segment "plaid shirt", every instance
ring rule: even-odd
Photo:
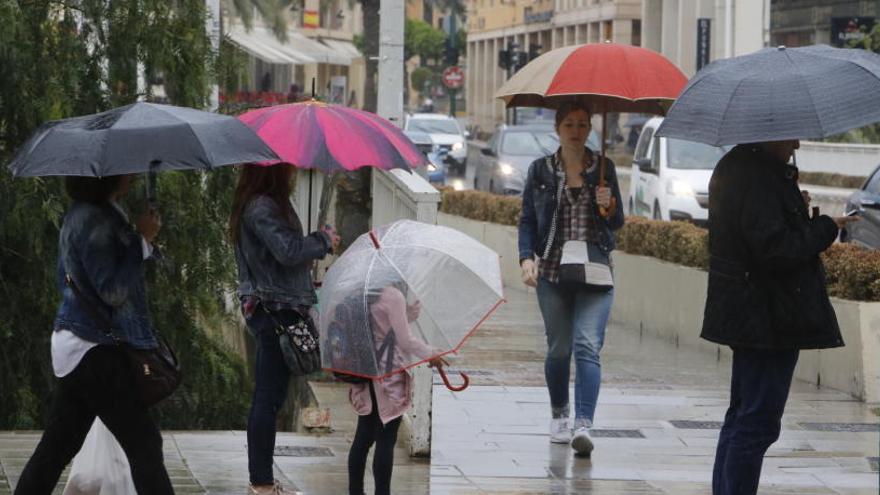
[[[567,240],[574,240],[592,242],[598,242],[601,236],[598,226],[595,202],[592,197],[594,189],[586,181],[586,175],[595,165],[583,170],[584,181],[577,198],[566,185],[558,205],[557,232],[551,249],[547,259],[538,259],[539,276],[551,282],[558,283],[559,275],[559,270],[562,254],[562,247]],[[554,167],[558,167],[558,155],[554,159]]]

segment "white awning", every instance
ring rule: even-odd
[[[339,54],[348,57],[350,60],[353,59],[362,57],[362,55],[352,42],[348,41],[324,38],[320,41]]]
[[[284,43],[280,42],[268,28],[256,27],[247,32],[242,26],[233,25],[228,32],[229,39],[256,57],[267,62],[277,64],[293,64],[298,65],[318,62],[319,61],[295,47],[295,42],[291,39]]]
[[[351,62],[351,57],[340,53],[326,45],[309,38],[297,31],[288,30],[289,43],[307,54],[317,62],[327,64],[348,66]]]

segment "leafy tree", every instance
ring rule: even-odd
[[[442,31],[421,20],[406,19],[405,28],[404,51],[404,62],[410,59],[414,56],[420,56],[424,65],[428,59],[436,60],[441,57],[443,53],[446,34]]]
[[[34,129],[44,121],[100,111],[137,100],[137,65],[142,64],[149,73],[162,74],[171,103],[199,107],[205,103],[211,81],[214,58],[204,29],[206,14],[203,0],[106,0],[28,1],[0,0],[0,129],[0,163],[5,164]],[[244,426],[250,385],[243,362],[209,333],[230,322],[224,320],[221,297],[234,284],[234,264],[225,231],[235,173],[226,168],[206,175],[194,172],[161,174],[159,192],[164,222],[160,245],[167,261],[147,272],[153,324],[173,342],[183,362],[186,377],[181,391],[154,410],[164,428],[240,428]],[[4,166],[0,175],[0,318],[0,429],[41,427],[48,398],[55,383],[49,359],[50,330],[59,299],[56,276],[58,230],[68,203],[58,178],[13,179]],[[135,212],[143,202],[134,193],[130,203]]]

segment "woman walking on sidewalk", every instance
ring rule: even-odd
[[[614,247],[613,231],[623,226],[622,202],[613,163],[606,159],[605,175],[609,185],[601,187],[599,158],[584,145],[591,130],[589,109],[577,103],[567,103],[556,111],[556,128],[561,146],[555,154],[537,160],[531,164],[524,187],[522,211],[518,231],[518,247],[523,280],[528,286],[535,287],[545,326],[548,348],[545,364],[545,376],[551,403],[550,441],[556,443],[569,443],[578,455],[589,456],[594,448],[588,432],[592,425],[601,381],[600,354],[614,294],[610,277],[600,287],[592,283],[585,267],[602,264],[607,272],[610,265],[610,253]],[[574,435],[570,418],[569,393],[569,374],[572,352],[576,362]],[[607,217],[600,214],[600,208],[610,213]]]
[[[151,244],[162,226],[157,213],[146,211],[137,221],[137,231],[131,228],[128,216],[117,203],[129,192],[134,175],[99,177],[65,177],[66,192],[73,201],[65,217],[59,236],[59,285],[62,297],[51,340],[51,354],[54,373],[58,379],[45,431],[34,453],[23,470],[15,491],[17,495],[48,495],[54,490],[62,471],[80,449],[96,417],[100,418],[118,441],[129,461],[134,485],[139,494],[172,495],[173,489],[163,462],[162,437],[137,391],[129,361],[119,341],[140,350],[157,347],[148,312],[143,261],[152,253]],[[112,335],[97,320],[91,311],[104,313],[113,324]]]
[[[284,164],[265,166],[251,164],[243,166],[235,194],[229,232],[234,242],[239,278],[238,292],[248,329],[256,339],[256,383],[248,422],[247,437],[251,495],[267,494],[284,495],[293,493],[283,490],[273,475],[273,455],[275,444],[277,415],[286,397],[290,373],[283,356],[276,329],[276,321],[288,326],[308,317],[310,307],[318,302],[310,274],[311,263],[338,248],[339,238],[331,228],[304,235],[301,223],[290,202],[290,182],[294,167]]]

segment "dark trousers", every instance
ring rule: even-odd
[[[363,495],[364,491],[364,479],[367,457],[370,449],[375,442],[376,447],[373,459],[373,474],[375,482],[375,495],[389,495],[393,465],[394,450],[401,418],[399,417],[383,425],[378,414],[378,408],[373,383],[369,384],[373,407],[371,413],[365,416],[359,416],[355,436],[350,451],[348,460],[349,482],[349,495]]]
[[[799,352],[798,350],[766,350],[733,348],[731,400],[719,438],[713,473],[713,495],[753,495],[757,493],[764,453],[778,439],[781,429],[781,422]]]
[[[88,351],[74,371],[60,379],[52,403],[46,428],[36,450],[23,470],[15,491],[16,495],[48,495],[53,491],[63,470],[80,449],[97,415],[119,442],[129,461],[134,484],[139,494],[161,495],[174,493],[163,462],[162,439],[160,432],[137,395],[126,357],[120,348],[112,346],[98,346]]]
[[[276,320],[284,324],[289,320],[295,318],[295,313],[287,311],[273,312],[274,319],[260,307],[247,322],[248,326],[256,341],[255,387],[247,425],[248,459],[250,481],[252,485],[270,485],[274,483],[273,466],[273,456],[276,438],[276,422],[277,416],[286,398],[290,376],[290,372],[284,360],[276,330]]]

